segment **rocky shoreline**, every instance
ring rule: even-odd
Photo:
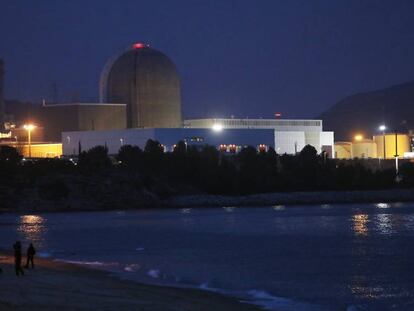
[[[414,189],[394,189],[390,190],[362,191],[347,191],[303,192],[271,193],[242,196],[199,195],[190,195],[176,196],[169,199],[166,203],[167,206],[174,207],[188,207],[241,206],[262,206],[285,205],[303,205],[330,204],[353,203],[381,203],[404,202],[414,201]]]
[[[16,199],[16,203],[12,206],[1,206],[0,212],[15,212],[19,213],[87,211],[126,210],[132,210],[156,208],[177,208],[210,207],[263,206],[290,205],[348,204],[357,203],[381,203],[404,202],[414,202],[414,189],[394,189],[390,190],[362,191],[335,191],[313,192],[296,192],[270,193],[239,196],[207,195],[207,194],[173,195],[165,197],[160,196],[156,193],[146,190],[127,192],[117,196],[112,193],[95,193],[91,195],[84,196],[80,195],[72,195],[68,197],[54,200],[47,200],[38,196],[34,193],[28,194],[23,198]]]

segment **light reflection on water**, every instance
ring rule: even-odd
[[[383,234],[389,234],[393,233],[393,226],[389,214],[377,214],[375,217],[376,221],[375,222],[377,226],[378,231]]]
[[[414,215],[410,214],[406,215],[404,215],[402,216],[403,222],[403,226],[404,226],[406,230],[410,231],[414,231]]]
[[[285,206],[283,205],[275,205],[277,206],[273,206],[273,210],[278,211],[285,210]]]
[[[387,203],[378,203],[374,205],[378,208],[387,209],[385,208],[390,208],[391,206],[391,204]]]
[[[181,220],[184,225],[187,226],[191,227],[194,226],[195,222],[194,221],[194,217],[190,214],[192,214],[192,208],[184,208],[180,209],[180,214],[182,214],[182,216]]]
[[[232,213],[230,212],[234,212],[235,208],[236,207],[223,207],[223,209],[227,212]]]
[[[46,224],[46,218],[38,215],[24,215],[20,216],[19,223],[17,230],[21,236],[23,240],[29,241],[34,243],[39,246],[43,246],[44,239],[44,235],[47,231]]]
[[[367,236],[368,234],[368,226],[369,218],[367,214],[357,214],[352,217],[353,223],[353,230],[356,235]]]
[[[366,278],[358,276],[356,276],[352,278],[351,283],[351,292],[356,296],[361,298],[370,299],[382,296],[384,292],[384,289],[380,286],[371,286]]]

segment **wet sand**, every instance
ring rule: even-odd
[[[36,259],[36,269],[25,270],[25,275],[16,277],[14,273],[13,260],[12,255],[2,253],[0,257],[0,267],[4,270],[0,277],[0,310],[4,311],[13,310],[49,311],[62,310],[92,310],[96,310],[176,311],[196,310],[201,311],[207,310],[220,311],[259,311],[258,307],[240,302],[233,298],[214,293],[193,289],[184,289],[140,284],[135,282],[118,279],[107,272],[85,268],[80,266],[58,262],[46,259]]]

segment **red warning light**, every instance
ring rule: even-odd
[[[142,43],[135,43],[134,45],[133,43],[133,48],[138,49],[147,47],[148,46]]]
[[[276,112],[275,115],[276,118],[281,118],[282,114],[280,112]]]

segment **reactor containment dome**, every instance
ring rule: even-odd
[[[126,124],[128,128],[176,128],[182,126],[181,111],[180,79],[176,68],[173,62],[164,54],[142,43],[136,43],[126,51],[120,55],[110,60],[105,67],[101,76],[100,87],[100,94],[101,102],[112,103],[122,103],[127,105],[126,110],[126,114],[127,120]]]

